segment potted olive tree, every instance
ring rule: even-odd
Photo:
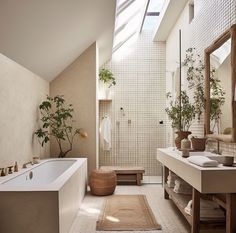
[[[165,110],[167,114],[169,119],[170,119],[172,128],[176,129],[177,138],[175,140],[176,147],[179,149],[181,146],[181,140],[188,137],[191,133],[189,129],[195,117],[195,109],[194,105],[190,102],[189,96],[187,95],[186,91],[181,91],[181,95],[179,96],[174,100],[169,92],[168,94],[167,92],[167,98],[169,101],[169,106]]]
[[[105,93],[106,99],[108,99],[110,94],[110,88],[115,85],[116,85],[116,81],[114,76],[112,72],[109,69],[103,68],[101,70],[100,68],[99,75],[99,80],[104,84],[106,88]]]
[[[65,100],[63,96],[58,95],[54,97],[47,96],[46,100],[42,102],[39,106],[39,111],[40,109],[42,127],[35,131],[35,133],[40,140],[42,147],[46,143],[53,137],[55,138],[59,148],[59,153],[58,157],[61,158],[66,157],[67,153],[71,151],[73,147],[73,143],[76,136],[79,135],[84,138],[87,137],[87,133],[81,128],[75,128],[73,125],[75,121],[73,119],[73,114],[74,110],[72,105],[70,103],[67,107]],[[68,146],[65,148],[65,144]]]

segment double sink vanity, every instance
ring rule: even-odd
[[[164,166],[164,195],[165,199],[171,198],[176,205],[185,217],[191,226],[191,233],[198,233],[202,229],[212,229],[226,227],[226,233],[235,233],[236,231],[236,167],[232,166],[231,167],[220,164],[216,167],[203,167],[190,163],[187,159],[182,157],[180,152],[172,148],[161,148],[157,150],[157,160]],[[201,221],[200,216],[200,197],[213,200],[226,211],[226,222],[212,221]],[[176,193],[166,184],[169,171],[174,172],[179,177],[188,183],[192,188],[192,195],[182,195]],[[221,156],[208,152],[190,152],[190,156],[198,155],[202,156],[206,156],[214,160],[219,160]],[[185,213],[184,209],[190,200],[192,200],[192,214],[191,216]]]

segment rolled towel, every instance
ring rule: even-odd
[[[171,171],[169,171],[169,174],[167,178],[167,183],[168,187],[173,188],[174,188],[175,184],[175,181],[178,177],[176,174]]]
[[[167,186],[170,188],[174,188],[175,184],[175,182],[170,182],[172,181],[167,180]]]
[[[192,187],[190,185],[180,178],[179,178],[175,180],[175,184],[173,192],[174,191],[175,193],[184,194],[191,194],[192,192]]]
[[[189,161],[189,162],[202,167],[217,167],[219,163],[215,160],[212,160],[205,156],[191,156],[186,159]]]
[[[184,210],[187,214],[191,216],[192,214],[192,200],[190,200]]]

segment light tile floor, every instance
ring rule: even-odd
[[[162,230],[148,231],[96,231],[96,222],[100,213],[105,197],[94,196],[87,194],[82,204],[77,216],[72,225],[71,229],[69,233],[129,233],[190,233],[190,228],[188,224],[182,215],[177,209],[171,200],[165,200],[163,197],[163,189],[161,185],[155,184],[144,184],[141,186],[129,185],[123,186],[117,186],[115,194],[142,194],[146,195],[149,204],[155,216],[158,223],[162,225]],[[223,231],[214,231],[200,231],[206,233],[217,233]]]
[[[134,233],[185,233],[189,232],[189,228],[188,224],[183,217],[178,211],[172,202],[172,201],[163,199],[163,190],[161,185],[155,185],[153,184],[149,185],[145,184],[141,186],[129,185],[131,186],[117,186],[115,194],[142,194],[146,195],[147,199],[152,210],[155,216],[158,223],[162,225],[162,230],[156,231],[131,231]],[[76,218],[71,228],[70,233],[90,233],[99,232],[95,230],[97,220],[104,201],[105,197],[99,197],[88,194],[85,198],[83,202]],[[100,231],[100,233],[110,233],[110,231]],[[112,233],[116,233],[117,231],[112,231]],[[125,233],[128,231],[123,231],[121,232]],[[120,231],[117,233],[121,233]]]

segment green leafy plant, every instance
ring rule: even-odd
[[[165,110],[168,116],[172,123],[171,124],[172,127],[180,131],[188,131],[195,117],[195,108],[193,104],[191,104],[190,100],[186,92],[187,91],[181,91],[181,95],[175,100],[174,101],[170,93],[167,93],[167,98],[169,101],[169,106]],[[181,101],[181,108],[180,105],[180,99]]]
[[[99,80],[103,82],[104,84],[108,84],[108,88],[110,88],[112,86],[116,85],[116,83],[115,78],[112,72],[108,69],[102,68],[101,70],[100,68],[99,75]]]
[[[183,62],[183,66],[187,68],[187,76],[188,86],[191,87],[195,87],[193,96],[194,102],[195,112],[197,116],[197,117],[199,121],[201,116],[204,111],[205,105],[204,107],[205,102],[204,95],[204,84],[203,86],[204,80],[204,70],[205,68],[203,62],[200,57],[200,55],[196,54],[196,49],[194,48],[187,48],[185,58]]]
[[[39,106],[40,114],[41,112],[41,117],[42,127],[38,129],[35,133],[40,140],[42,146],[50,140],[50,137],[54,137],[59,147],[60,152],[58,157],[62,158],[66,156],[66,154],[72,150],[73,143],[76,135],[80,135],[82,137],[87,137],[87,134],[82,128],[78,129],[73,127],[74,120],[73,119],[73,114],[74,110],[72,105],[70,104],[66,106],[64,97],[59,95],[52,98],[52,97],[47,96],[46,100],[42,102]],[[68,148],[64,150],[62,144],[63,142],[67,142],[69,144]]]
[[[186,55],[183,64],[187,69],[187,80],[190,87],[195,87],[193,96],[195,112],[197,116],[198,120],[200,120],[200,118],[205,109],[204,86],[204,72],[205,68],[203,62],[200,57],[200,55],[196,54],[196,48],[190,48],[186,50]],[[225,96],[224,98],[225,93],[222,88],[220,80],[216,76],[216,69],[211,65],[210,72],[210,91],[211,89],[210,119],[212,121],[216,123],[214,124],[219,124],[220,116],[222,114],[221,110],[221,106],[225,103]]]

